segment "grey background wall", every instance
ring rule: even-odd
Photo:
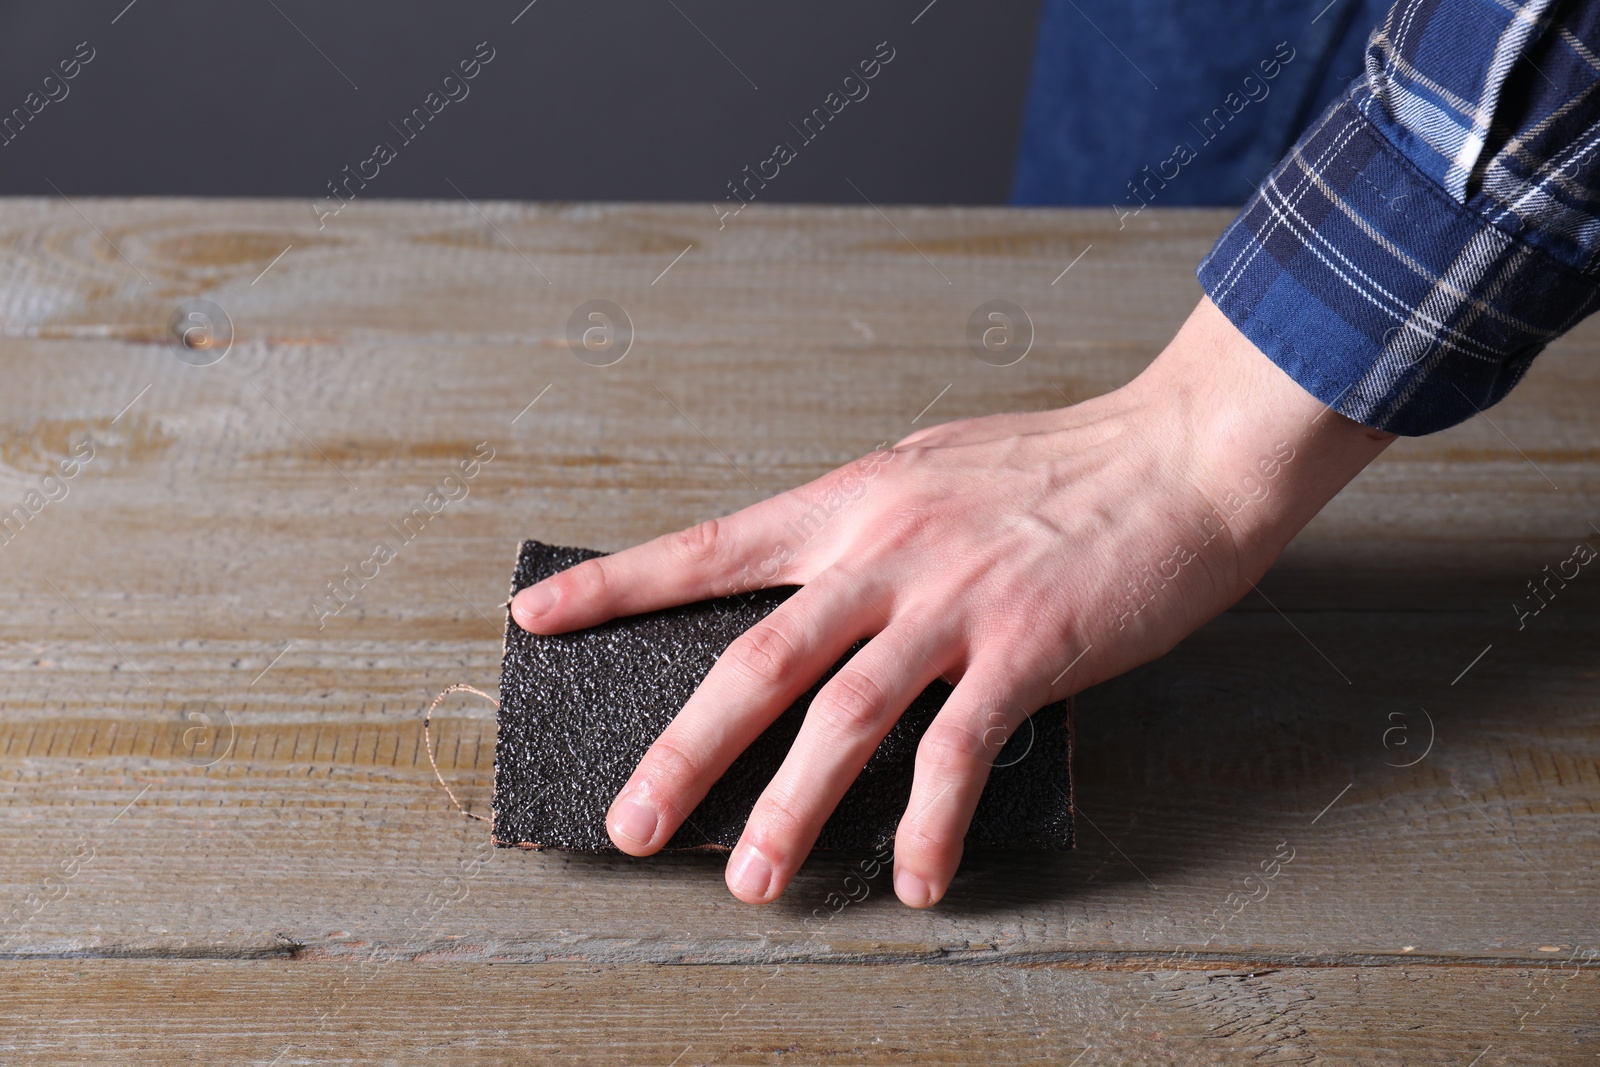
[[[0,147],[0,194],[317,196],[386,141],[398,149],[361,196],[456,197],[530,199],[722,200],[735,180],[787,141],[799,151],[759,195],[767,201],[928,203],[999,203],[1007,198],[1039,1],[817,0],[779,5],[717,0],[484,0],[468,3],[240,0],[8,0],[0,3],[0,116],[19,108]],[[792,129],[886,40],[895,58],[808,144]],[[395,129],[482,41],[494,56],[408,143]],[[70,81],[59,79],[58,63],[72,60],[82,41],[94,55]]]

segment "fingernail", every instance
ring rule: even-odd
[[[513,601],[513,611],[519,622],[532,622],[555,606],[556,594],[547,586],[537,584],[519,592]]]
[[[753,846],[744,846],[730,863],[727,875],[728,884],[737,894],[754,898],[766,898],[774,873],[773,865]]]
[[[609,824],[615,834],[639,845],[648,845],[657,830],[659,816],[654,808],[638,800],[628,799],[619,801],[614,807]]]
[[[908,870],[902,870],[895,872],[894,881],[897,896],[902,902],[911,907],[925,907],[933,903],[933,895],[930,887],[924,879]]]

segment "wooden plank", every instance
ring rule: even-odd
[[[206,662],[237,653],[208,649],[162,663],[163,642],[117,635],[118,647],[163,680],[161,692],[120,680],[92,633],[54,655],[77,669],[36,671],[34,712],[10,714],[0,729],[6,817],[0,821],[0,900],[21,902],[85,842],[95,854],[26,925],[0,929],[0,951],[15,954],[129,951],[253,955],[285,936],[317,953],[343,953],[342,928],[375,950],[402,955],[441,948],[472,958],[684,961],[789,958],[1082,958],[1179,946],[1277,961],[1406,951],[1474,958],[1540,958],[1540,946],[1595,944],[1600,732],[1592,668],[1592,616],[1558,620],[1487,655],[1457,687],[1448,684],[1494,630],[1481,616],[1301,613],[1295,627],[1272,612],[1227,614],[1161,661],[1084,695],[1079,711],[1079,797],[1086,819],[1079,851],[1065,857],[974,855],[942,907],[912,914],[887,897],[887,878],[849,879],[863,857],[818,857],[779,906],[751,910],[728,898],[715,857],[626,858],[498,853],[441,930],[415,932],[406,917],[486,835],[451,809],[424,757],[418,721],[429,689],[459,679],[493,685],[493,649],[467,635],[424,655],[330,640],[290,653],[252,689],[261,660],[235,671],[234,695],[210,697],[220,740],[193,748],[182,740],[202,684],[226,675]],[[445,705],[435,739],[444,771],[465,803],[483,812],[492,784],[492,708],[461,695]],[[807,917],[843,892],[874,896],[819,942]],[[1282,840],[1296,855],[1269,887],[1259,880]]]
[[[455,964],[433,961],[390,966],[355,963],[75,960],[0,964],[0,1013],[8,1020],[1,1047],[12,1057],[90,1063],[137,1056],[140,1063],[271,1063],[280,1066],[368,1062],[448,1064],[529,1062],[673,1064],[876,1063],[1105,1065],[1269,1063],[1568,1065],[1593,1056],[1599,981],[1592,966],[1562,960],[1543,967],[1474,968],[1397,966],[1361,968],[1091,972],[1066,967],[866,966],[689,967]]]
[[[1160,662],[1085,695],[1079,707],[1083,848],[1069,857],[973,857],[944,906],[912,915],[888,899],[885,878],[847,883],[861,857],[819,858],[780,905],[756,911],[727,898],[714,860],[497,855],[436,928],[411,919],[483,838],[433,784],[415,724],[429,697],[452,682],[495,685],[501,602],[520,537],[613,548],[737,507],[825,471],[926,421],[1061,404],[1125,382],[1162,346],[1198,294],[1191,269],[1227,214],[1150,212],[1119,232],[1097,212],[891,210],[909,245],[869,209],[753,208],[722,233],[702,208],[483,205],[499,232],[465,205],[358,203],[320,234],[298,203],[79,202],[121,254],[59,201],[14,201],[0,223],[8,388],[0,399],[0,504],[16,502],[85,434],[96,458],[0,551],[0,850],[0,954],[265,957],[284,949],[329,962],[356,955],[602,963],[961,959],[1119,965],[1173,949],[1265,966],[1407,958],[1521,962],[1594,947],[1600,701],[1591,664],[1600,585],[1576,583],[1522,630],[1509,604],[1590,529],[1600,477],[1593,421],[1600,333],[1588,324],[1554,347],[1491,418],[1395,447],[1309,527],[1262,588],[1273,601],[1249,599]],[[428,521],[347,611],[319,621],[318,594],[402,527],[427,492],[482,440],[496,450],[465,498]],[[443,765],[470,804],[488,798],[490,710],[463,697],[442,718]],[[571,309],[594,296],[625,304],[637,327],[636,347],[613,368],[584,365],[564,345]],[[965,320],[979,302],[999,295],[1028,308],[1038,340],[1021,364],[996,369],[966,349]],[[215,367],[194,368],[174,358],[166,324],[176,302],[202,293],[230,310],[236,347]],[[222,759],[182,744],[192,713],[217,717],[233,735]],[[817,934],[815,915],[861,884],[870,894]],[[1262,897],[1258,875],[1282,841],[1296,854]]]
[[[490,205],[498,234],[466,204],[358,203],[321,233],[299,203],[87,200],[82,206],[138,271],[61,202],[17,200],[0,230],[10,300],[0,310],[20,386],[1,401],[18,471],[32,471],[73,432],[93,428],[107,440],[109,470],[146,469],[187,508],[200,485],[262,501],[276,520],[252,513],[261,532],[331,520],[330,539],[370,536],[337,524],[357,504],[339,495],[359,483],[387,523],[400,485],[425,489],[425,476],[486,436],[505,449],[496,492],[522,493],[522,524],[611,549],[800,482],[912,428],[911,421],[947,387],[922,422],[1060,404],[1126,382],[1167,340],[1198,294],[1191,267],[1228,216],[1219,210],[1152,213],[1117,231],[1099,211],[901,210],[890,213],[912,247],[870,209],[753,208],[723,232],[699,207]],[[1288,606],[1479,608],[1445,582],[1419,596],[1408,579],[1465,560],[1520,587],[1525,567],[1591,530],[1597,451],[1589,415],[1600,369],[1600,331],[1586,323],[1544,356],[1508,402],[1448,433],[1395,446],[1293,545],[1276,578]],[[177,302],[202,292],[230,310],[238,340],[226,360],[202,371],[175,361],[166,324]],[[614,368],[584,366],[566,350],[566,321],[579,302],[598,296],[621,301],[636,324],[636,347]],[[965,320],[978,303],[1000,294],[1028,309],[1036,330],[1035,350],[1014,367],[989,367],[966,348]],[[548,384],[552,393],[513,426],[509,421]],[[662,266],[687,246],[693,251],[653,285]],[[115,427],[110,422],[148,384],[152,388]],[[545,264],[545,284],[517,251]],[[278,250],[296,247],[256,281]]]

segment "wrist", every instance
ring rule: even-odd
[[[1396,437],[1352,421],[1315,398],[1256,348],[1206,297],[1202,299],[1173,340],[1130,387],[1146,401],[1166,406],[1184,455],[1179,457],[1194,487],[1210,507],[1209,526],[1224,526],[1251,581],[1267,568],[1293,536]]]

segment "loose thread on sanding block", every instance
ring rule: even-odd
[[[439,704],[446,696],[459,691],[470,692],[488,701],[498,709],[500,704],[493,696],[473,686],[457,682],[435,696],[424,717],[424,737],[425,747],[435,776],[456,808],[465,816],[482,821],[491,821],[487,817],[466,811],[443,776],[438,768],[431,739],[430,727],[431,717]]]

